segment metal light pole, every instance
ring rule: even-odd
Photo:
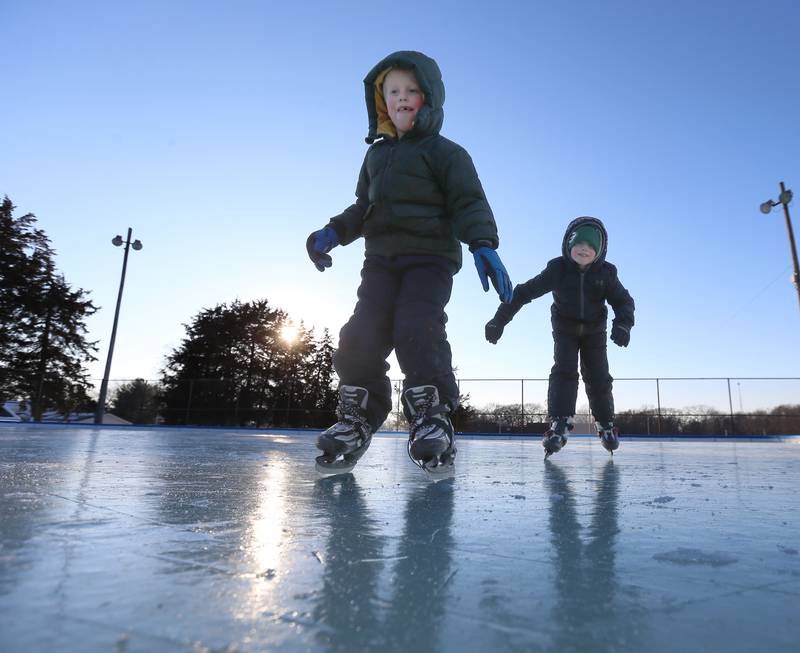
[[[129,248],[131,247],[137,251],[142,249],[142,243],[137,239],[131,243],[132,230],[129,226],[127,233],[127,238],[124,242],[125,246],[122,270],[112,331],[103,379],[101,385],[100,393],[97,404],[94,422],[96,424],[102,424],[105,411],[105,406],[111,365],[116,336],[119,314],[125,279]],[[118,235],[111,241],[114,246],[121,246],[123,243],[122,237]]]
[[[774,206],[781,204],[783,208],[788,234],[793,264],[793,272],[792,281],[798,293],[798,299],[800,302],[800,270],[792,225],[789,212],[788,206],[791,201],[793,196],[792,191],[785,188],[784,182],[780,182],[780,193],[778,201],[768,200],[764,202],[760,205],[761,212],[765,214],[769,214]]]

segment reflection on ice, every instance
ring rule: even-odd
[[[284,541],[287,537],[285,526],[288,512],[287,499],[287,479],[289,471],[286,459],[277,452],[268,452],[257,491],[257,497],[253,512],[247,516],[249,522],[243,536],[243,546],[249,562],[248,566],[255,571],[254,581],[250,585],[250,594],[239,608],[241,617],[257,618],[260,611],[275,608],[275,602],[270,599],[274,591],[274,583],[262,582],[273,580],[281,573],[287,573],[282,564]]]
[[[16,424],[0,428],[0,646],[1,650],[126,651],[224,650],[337,651],[595,651],[748,650],[793,651],[799,636],[794,598],[800,597],[800,507],[795,500],[800,454],[795,442],[708,442],[628,441],[612,461],[593,439],[571,438],[569,447],[543,464],[538,440],[461,438],[455,478],[433,483],[408,463],[403,439],[379,434],[353,473],[320,479],[314,471],[314,435],[178,429],[66,428]]]

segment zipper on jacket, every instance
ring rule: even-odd
[[[390,147],[386,163],[384,167],[382,180],[381,185],[381,192],[380,196],[382,200],[384,197],[384,190],[386,186],[386,179],[389,170],[391,166],[392,162],[393,153],[397,143],[393,143],[388,147]]]
[[[580,318],[583,322],[584,316],[584,284],[585,272],[581,270],[580,275],[579,297],[580,309]]]

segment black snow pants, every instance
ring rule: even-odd
[[[603,331],[582,335],[577,335],[561,331],[554,331],[554,363],[549,377],[548,400],[548,412],[551,417],[567,417],[575,414],[578,386],[578,359],[580,354],[580,370],[592,414],[597,422],[605,424],[612,420],[614,415],[614,405],[612,391],[613,379],[610,374],[607,356],[607,332]]]
[[[452,368],[451,349],[446,337],[445,326],[447,319],[444,309],[450,298],[454,276],[458,266],[449,259],[438,256],[409,255],[392,257],[366,256],[361,274],[362,280],[357,294],[358,299],[353,315],[340,331],[339,346],[333,357],[334,367],[342,385],[361,386],[369,391],[367,418],[373,429],[379,428],[392,408],[392,388],[386,373],[390,369],[386,359],[394,348],[404,378],[403,389],[424,385],[436,385],[441,403],[447,403],[454,409],[458,404],[458,388]]]

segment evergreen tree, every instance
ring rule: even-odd
[[[312,365],[315,348],[313,329],[309,332],[301,321],[292,342],[285,342],[286,354],[282,361],[281,371],[276,388],[276,401],[279,407],[285,406],[284,418],[277,417],[276,421],[280,424],[294,427],[306,425],[310,414],[309,409],[314,402],[312,383],[314,372]]]
[[[306,380],[308,400],[305,405],[309,413],[306,425],[318,427],[327,426],[334,421],[337,398],[337,391],[334,383],[333,354],[334,350],[333,341],[329,331],[325,329],[321,338],[316,342],[308,363],[309,372]]]
[[[14,205],[6,196],[0,206],[0,349],[0,397],[31,400],[33,419],[39,419],[46,408],[55,408],[65,414],[71,411],[91,409],[88,393],[90,386],[84,363],[94,360],[95,343],[86,340],[85,319],[97,310],[83,289],[74,290],[55,269],[54,252],[44,231],[35,228],[36,217],[30,213],[18,218],[13,217]]]
[[[280,309],[271,308],[266,300],[242,303],[238,300],[229,305],[223,304],[200,312],[185,326],[187,334],[180,346],[168,356],[162,375],[162,416],[167,423],[175,424],[307,426],[330,421],[336,396],[332,394],[332,343],[327,331],[318,345],[312,332],[301,323],[291,343],[282,337],[282,330],[288,322],[288,315]]]
[[[51,259],[52,255],[48,240],[43,231],[34,228],[35,216],[29,213],[17,218],[13,216],[14,207],[7,195],[0,204],[0,393],[7,397],[21,397],[22,389],[17,369],[20,355],[31,348],[31,344],[36,338],[32,323],[35,310],[36,293],[31,291],[40,285],[42,262]]]
[[[235,424],[265,421],[265,416],[272,408],[271,398],[286,354],[278,333],[287,316],[283,311],[270,308],[266,300],[243,303],[237,300],[230,305],[222,304],[210,309],[204,309],[185,326],[187,335],[180,346],[168,356],[162,375],[164,415],[166,423]]]
[[[111,403],[114,414],[136,424],[154,424],[157,419],[159,404],[158,398],[159,394],[159,389],[157,385],[149,383],[143,379],[139,378],[121,385],[113,392]]]

